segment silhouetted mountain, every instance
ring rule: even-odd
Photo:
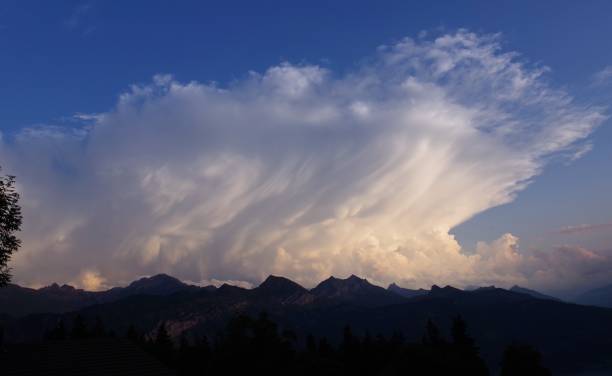
[[[345,326],[350,325],[356,335],[380,333],[387,336],[399,332],[407,341],[420,342],[428,319],[434,320],[443,332],[449,333],[452,318],[461,315],[470,324],[470,332],[481,348],[483,356],[494,370],[499,364],[504,347],[513,342],[532,344],[542,352],[545,365],[559,371],[571,374],[588,369],[612,370],[609,360],[609,350],[612,346],[612,309],[572,304],[534,297],[529,294],[492,287],[466,291],[449,286],[443,287],[433,286],[429,292],[410,298],[406,298],[355,276],[346,279],[330,278],[309,291],[286,278],[271,276],[255,289],[248,289],[227,285],[214,289],[188,287],[184,290],[165,287],[160,289],[155,277],[137,284],[134,291],[152,291],[153,293],[128,295],[124,298],[92,305],[69,313],[32,315],[16,319],[0,315],[0,325],[4,326],[7,341],[34,341],[57,326],[59,321],[71,324],[78,315],[91,325],[99,317],[116,333],[125,333],[132,324],[147,337],[153,336],[163,321],[170,336],[177,339],[185,335],[213,337],[231,318],[244,314],[255,318],[263,311],[282,328],[290,328],[302,338],[308,333],[318,336],[326,336],[337,343]],[[73,290],[57,286],[50,286],[59,296]],[[161,277],[158,281],[169,281],[168,286],[181,286],[171,279]],[[30,294],[40,293],[39,290],[24,289]],[[142,289],[137,286],[152,286],[152,290]],[[171,294],[159,295],[170,291],[177,291]],[[73,294],[84,293],[74,289]]]
[[[113,288],[100,294],[105,301],[122,298],[128,296],[141,294],[154,295],[168,295],[179,292],[188,291],[194,291],[200,289],[196,286],[188,285],[173,277],[163,274],[159,274],[151,277],[145,277],[131,283],[126,287],[119,287]]]
[[[232,285],[225,283],[223,285],[216,289],[216,293],[221,296],[241,296],[248,293],[250,291],[249,290],[241,287]]]
[[[405,299],[397,294],[380,287],[371,284],[366,280],[351,274],[350,278],[343,279],[339,279],[332,276],[318,285],[310,291],[313,295],[320,299],[332,300],[364,306],[372,306],[392,304],[401,302]]]
[[[286,278],[271,275],[253,291],[260,299],[272,299],[281,304],[306,304],[314,300],[314,296],[306,289],[300,285]]]
[[[401,296],[408,298],[410,298],[418,296],[425,295],[429,293],[429,291],[424,289],[419,289],[417,290],[404,288],[400,287],[394,283],[393,283],[388,286],[387,290],[395,293]]]
[[[467,293],[462,290],[456,288],[448,285],[442,288],[436,285],[433,285],[430,290],[428,294],[428,296],[433,297],[454,297],[460,294]]]
[[[257,287],[257,291],[261,293],[272,294],[279,296],[290,295],[302,293],[309,291],[298,284],[286,278],[271,275]]]
[[[72,311],[95,304],[110,302],[134,295],[144,294],[151,295],[167,295],[179,292],[190,291],[198,291],[199,287],[185,284],[177,279],[164,274],[160,274],[155,276],[142,278],[125,287],[116,287],[106,291],[87,291],[65,284],[60,287],[57,283],[38,289],[27,288],[12,284],[0,289],[0,312],[14,316],[21,316],[36,313],[59,313]],[[204,288],[210,290],[213,286]]]
[[[496,289],[497,288],[493,285],[489,286],[481,286],[469,285],[471,286],[467,286],[462,290],[467,291],[486,290]]]
[[[558,301],[562,300],[555,297],[540,293],[540,292],[515,285],[508,290],[510,291],[520,293],[528,294],[529,295],[536,298],[543,299]]]
[[[590,290],[578,296],[574,301],[580,304],[592,305],[596,306],[612,308],[612,285],[606,286]]]
[[[38,289],[27,288],[12,284],[0,289],[0,312],[14,316],[21,316],[33,313],[60,313],[75,310],[91,304],[96,304],[98,301],[95,293],[82,290],[66,285],[60,286],[56,284]]]

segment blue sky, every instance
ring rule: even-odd
[[[538,67],[547,66],[550,70],[543,79],[552,86],[567,91],[579,105],[607,106],[612,98],[612,77],[596,76],[612,64],[612,4],[608,1],[506,1],[443,1],[434,3],[395,1],[381,2],[349,1],[294,3],[278,1],[251,2],[151,1],[3,1],[0,5],[0,47],[3,52],[0,62],[0,129],[6,142],[27,128],[40,125],[74,126],[73,114],[95,114],[112,111],[120,96],[134,83],[147,84],[155,74],[171,74],[177,82],[215,83],[223,88],[248,79],[251,71],[261,72],[285,62],[301,66],[317,66],[327,70],[334,77],[341,77],[368,64],[379,45],[395,45],[405,37],[417,38],[423,31],[433,35],[453,33],[462,28],[481,35],[501,33],[499,42],[503,50],[519,52],[521,60]],[[572,162],[553,156],[533,182],[510,203],[494,207],[455,227],[451,231],[468,253],[481,241],[491,242],[508,232],[521,239],[520,248],[526,250],[575,245],[600,252],[612,249],[612,214],[612,173],[612,126],[607,119],[588,137],[594,149]],[[239,279],[241,275],[224,272],[223,276],[207,275],[202,277]],[[252,281],[258,277],[250,273],[245,279]],[[583,230],[559,232],[578,226]]]
[[[383,6],[374,6],[368,1],[340,1],[298,6],[282,1],[247,2],[153,1],[105,2],[62,1],[51,3],[47,1],[3,1],[0,7],[1,43],[3,52],[1,94],[5,101],[0,114],[5,127],[14,128],[61,117],[76,111],[91,112],[105,110],[114,104],[116,95],[129,83],[146,81],[156,73],[165,72],[174,74],[179,80],[189,80],[226,82],[241,78],[250,70],[260,71],[283,60],[323,64],[338,72],[353,66],[379,45],[391,43],[406,36],[414,36],[424,30],[467,28],[475,32],[503,33],[505,44],[534,61],[550,66],[554,82],[581,90],[591,76],[611,63],[612,53],[607,36],[612,30],[609,20],[612,5],[605,1],[590,1],[584,4],[571,1],[532,2],[444,1],[425,6],[416,2],[390,1]]]

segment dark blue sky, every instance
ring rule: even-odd
[[[434,2],[392,1],[335,1],[313,2],[261,1],[45,1],[6,0],[0,3],[0,129],[7,141],[21,129],[38,124],[62,124],[75,113],[97,113],[110,110],[130,84],[148,82],[157,73],[170,73],[179,81],[217,82],[222,87],[247,77],[249,71],[261,72],[282,62],[321,65],[338,76],[357,67],[381,45],[394,43],[407,36],[415,37],[422,31],[437,33],[465,28],[480,34],[501,33],[504,48],[521,54],[525,60],[551,68],[547,80],[569,92],[580,102],[607,106],[612,98],[611,80],[594,84],[597,73],[612,65],[612,1],[442,1]],[[472,246],[478,240],[492,240],[507,232],[519,235],[525,248],[574,243],[598,249],[612,249],[611,227],[569,235],[554,234],[556,230],[568,226],[612,223],[612,125],[608,119],[592,136],[593,150],[575,162],[553,162],[513,203],[492,209],[459,226],[453,231],[463,245]]]
[[[0,44],[3,55],[0,61],[0,95],[3,99],[0,116],[4,130],[61,117],[74,112],[93,112],[105,110],[112,106],[118,93],[130,83],[146,81],[156,73],[170,72],[180,80],[216,81],[222,83],[244,77],[249,70],[261,71],[281,61],[304,62],[326,65],[337,73],[353,66],[380,45],[393,43],[405,36],[414,36],[423,30],[467,28],[475,32],[494,33],[501,32],[510,49],[519,51],[531,60],[552,67],[554,80],[561,85],[582,87],[594,72],[602,69],[612,61],[610,16],[612,4],[606,1],[577,2],[573,1],[440,1],[426,6],[419,2],[389,1],[374,6],[370,1],[346,1],[295,3],[283,1],[243,2],[233,1],[214,2],[204,1],[59,1],[9,1],[0,3]]]

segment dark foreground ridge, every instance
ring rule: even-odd
[[[38,344],[8,346],[0,356],[0,361],[5,375],[36,376],[75,376],[79,375],[98,376],[118,375],[145,376],[170,376],[174,374],[170,367],[164,364],[142,348],[139,344],[128,339],[112,337],[108,335],[92,335],[88,338],[66,338],[48,341]]]
[[[497,373],[507,349],[517,352],[519,358],[530,351],[526,344],[541,351],[542,364],[556,373],[612,372],[609,351],[612,347],[612,309],[566,303],[530,290],[515,288],[510,290],[488,287],[467,291],[448,286],[417,290],[404,289],[394,284],[385,289],[356,276],[343,279],[332,277],[309,290],[286,278],[271,275],[258,288],[246,289],[230,285],[201,287],[185,284],[167,275],[160,275],[139,280],[125,287],[98,292],[90,292],[57,285],[35,290],[13,285],[0,290],[0,326],[4,328],[4,342],[8,344],[43,344],[51,338],[71,338],[71,333],[96,332],[114,333],[117,337],[138,333],[139,343],[150,345],[159,335],[161,327],[170,344],[174,361],[165,360],[176,370],[179,344],[196,346],[206,337],[210,347],[219,346],[220,335],[230,336],[245,330],[250,342],[262,323],[272,323],[279,336],[290,335],[292,357],[305,351],[312,336],[323,353],[328,346],[335,355],[322,356],[322,362],[340,362],[342,370],[349,366],[338,357],[349,327],[362,352],[377,339],[388,344],[392,338],[401,338],[400,353],[413,354],[435,351],[424,347],[423,338],[434,326],[446,343],[450,343],[458,316],[469,325],[469,334],[478,350],[477,354],[491,372]],[[447,346],[436,355],[448,360],[454,357]],[[259,323],[263,311],[266,319]]]

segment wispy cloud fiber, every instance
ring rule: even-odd
[[[554,232],[556,233],[566,235],[573,234],[586,233],[595,231],[604,230],[612,231],[612,223],[603,223],[599,224],[585,224],[566,226]]]
[[[407,286],[421,286],[433,283],[528,283],[542,271],[536,262],[518,252],[517,239],[509,234],[472,252],[464,251],[448,231],[481,211],[509,202],[537,175],[552,156],[572,157],[584,150],[586,138],[604,118],[600,110],[576,103],[566,92],[552,88],[543,77],[547,69],[526,65],[517,54],[501,50],[499,37],[460,31],[433,39],[405,39],[394,45],[380,47],[373,59],[341,77],[319,66],[284,63],[225,87],[192,82],[182,83],[161,74],[148,84],[130,86],[112,110],[89,118],[94,124],[77,130],[46,127],[29,129],[0,145],[0,155],[10,172],[18,175],[25,211],[24,246],[13,262],[17,278],[30,284],[75,278],[89,270],[96,270],[96,279],[111,285],[142,275],[164,271],[188,280],[238,280],[256,283],[270,273],[285,275],[309,285],[329,275],[359,274],[379,283],[394,281]]]

